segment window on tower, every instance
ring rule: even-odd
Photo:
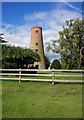
[[[38,43],[36,43],[36,46],[38,46]]]
[[[36,52],[38,52],[38,49],[36,49]]]
[[[36,33],[38,33],[38,30],[36,30]]]

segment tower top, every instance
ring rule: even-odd
[[[41,29],[43,28],[39,26],[35,26],[30,29],[36,28],[40,28]]]

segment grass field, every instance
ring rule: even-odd
[[[24,82],[18,83],[18,81],[7,81],[3,80],[2,83],[2,114],[3,118],[82,118],[82,84],[76,83],[56,83],[53,87],[50,82]]]

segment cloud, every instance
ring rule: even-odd
[[[54,25],[65,23],[65,20],[73,19],[78,18],[76,17],[82,18],[82,16],[79,12],[75,11],[72,11],[64,9],[55,9],[57,10],[53,10],[44,12],[35,12],[31,14],[27,14],[24,16],[24,20],[25,19],[27,23],[35,22],[35,24],[42,25],[45,27],[52,27]]]
[[[57,23],[60,24],[64,24],[66,20],[74,19],[79,18],[80,18],[81,20],[82,16],[79,12],[66,10],[62,9],[63,10],[57,10],[53,11],[53,15],[52,15],[55,20],[56,18]]]
[[[46,29],[44,32],[43,30],[43,34],[44,42],[49,42],[51,40],[60,38],[59,37],[59,31],[63,30],[62,29],[62,26],[55,26],[55,28],[53,27],[50,29]]]
[[[65,4],[72,8],[73,9],[74,9],[82,13],[82,12],[83,11],[78,8],[67,2],[64,2],[64,4]]]
[[[57,9],[49,11],[43,11],[35,12],[31,14],[28,14],[24,15],[25,24],[23,25],[17,26],[9,24],[4,23],[3,26],[4,39],[9,41],[7,42],[12,45],[20,46],[29,48],[31,36],[31,27],[34,26],[41,26],[43,29],[43,35],[44,49],[45,51],[45,44],[46,42],[50,42],[50,40],[55,40],[59,38],[59,31],[62,31],[62,26],[65,25],[65,21],[71,19],[79,18],[82,19],[82,17],[81,13],[77,11],[77,8],[74,8],[74,7],[68,4],[66,4],[72,7],[76,10],[74,11],[72,11],[64,9]],[[60,58],[60,56],[56,54],[51,53],[50,55],[49,53],[49,57],[52,61],[53,59],[54,58]]]
[[[47,54],[47,55],[51,62],[51,64],[53,60],[56,59],[60,59],[61,58],[60,54],[50,52],[48,53]]]
[[[54,10],[42,12],[36,12],[32,13],[32,16],[31,14],[25,15],[24,14],[24,19],[27,21],[25,25],[17,26],[9,24],[3,24],[3,32],[5,35],[4,34],[5,40],[6,38],[9,42],[9,44],[13,44],[22,46],[26,46],[29,47],[31,31],[30,31],[32,26],[38,25],[42,27],[43,28],[43,32],[44,44],[46,43],[44,42],[50,42],[50,40],[54,39],[58,39],[59,37],[59,36],[58,32],[62,30],[62,26],[65,24],[65,20],[74,19],[78,17],[81,18],[82,16],[79,12],[73,11],[75,12],[72,12],[68,10],[63,10],[65,9],[60,10],[56,9],[58,10]]]
[[[83,2],[83,0],[57,0],[57,2]]]
[[[26,25],[20,26],[16,26],[7,24],[3,24],[4,26],[3,30],[4,36],[3,36],[6,41],[7,39],[8,43],[9,44],[17,46],[28,47],[29,47],[30,35],[30,31],[28,31],[28,26]]]
[[[31,24],[34,26],[36,25],[37,27],[37,25],[42,27],[43,29],[43,35],[44,47],[45,49],[45,42],[50,42],[50,40],[54,39],[58,39],[59,37],[59,31],[63,30],[62,29],[62,26],[65,25],[65,21],[67,20],[74,19],[79,17],[81,19],[82,16],[79,12],[73,11],[72,12],[68,10],[62,9],[61,10],[57,9],[58,10],[54,10],[43,12],[37,12],[37,13],[35,12],[29,15],[25,15],[26,19],[24,19],[28,22],[26,23],[29,24],[29,21],[35,24]],[[42,14],[42,18],[40,17]]]
[[[45,12],[37,12],[39,13],[35,12],[31,15],[30,14],[26,14],[24,17],[25,20],[32,20],[33,21],[39,19],[40,21],[40,19],[44,20],[47,15],[47,13]]]

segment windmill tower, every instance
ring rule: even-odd
[[[36,52],[40,55],[41,61],[39,62],[35,62],[34,65],[35,66],[39,69],[45,69],[45,65],[44,54],[43,41],[42,32],[42,28],[38,26],[35,26],[31,28],[31,35],[30,48],[31,49],[35,52]]]

